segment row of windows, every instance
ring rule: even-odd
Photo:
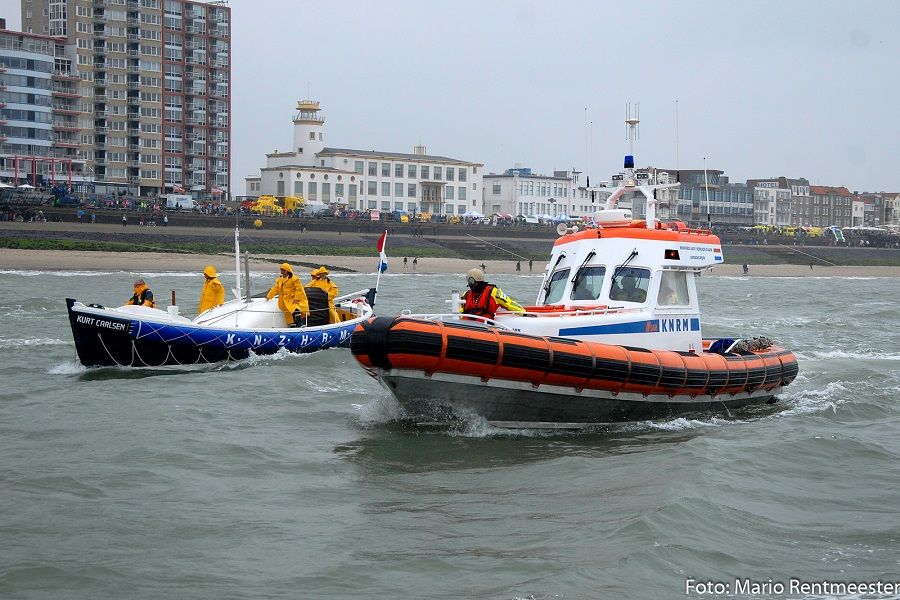
[[[38,95],[30,93],[12,92],[8,91],[0,94],[0,101],[10,104],[22,104],[34,106],[43,106],[48,107],[52,105],[52,96]]]
[[[0,85],[9,86],[27,87],[34,89],[51,90],[50,78],[38,78],[31,76],[8,74],[0,75]]]
[[[369,199],[365,201],[360,200],[358,207],[356,200],[350,200],[348,204],[350,209],[391,211],[392,210],[406,210],[410,212],[419,212],[420,208],[416,202],[384,201],[380,201],[380,207],[378,201]],[[442,204],[435,206],[427,206],[431,212],[438,214],[454,215],[452,214],[463,215],[469,208],[462,204],[458,205],[448,204]]]
[[[37,140],[50,141],[52,138],[52,130],[48,129],[41,129],[30,127],[19,127],[10,125],[4,127],[4,134],[10,138],[21,138],[33,140]]]
[[[568,197],[568,186],[557,182],[535,181],[527,181],[519,180],[517,190],[519,195],[534,195],[546,197],[551,195],[561,197]],[[500,195],[500,187],[499,183],[494,183],[494,195]]]
[[[8,69],[17,69],[47,73],[51,73],[53,69],[53,64],[52,60],[47,61],[8,56],[0,56],[0,67]]]
[[[458,168],[437,166],[394,163],[384,162],[368,161],[368,175],[377,176],[380,168],[381,177],[391,177],[392,171],[395,178],[403,178],[406,171],[406,178],[415,179],[442,181],[458,181],[463,182],[467,181],[467,169],[463,167]],[[365,161],[355,161],[355,173],[364,174]]]
[[[8,108],[1,111],[0,112],[5,120],[14,121],[22,121],[35,123],[50,124],[52,121],[52,114],[49,112],[42,112],[30,110],[24,110]]]

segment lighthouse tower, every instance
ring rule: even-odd
[[[319,101],[301,100],[297,102],[296,113],[293,120],[294,126],[294,148],[297,153],[298,164],[309,166],[314,166],[317,152],[322,151],[325,146],[324,135],[324,119],[319,114],[320,108]]]

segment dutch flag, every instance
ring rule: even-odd
[[[379,253],[380,257],[380,262],[378,268],[380,273],[384,272],[388,269],[388,265],[387,258],[385,252],[385,245],[386,241],[387,231],[385,231],[380,237],[377,243],[377,249]]]

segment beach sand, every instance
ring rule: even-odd
[[[212,264],[221,272],[234,271],[234,257],[223,255],[183,254],[167,253],[122,253],[64,250],[34,250],[4,249],[0,252],[0,270],[62,270],[69,271],[88,270],[123,271],[137,274],[164,271],[187,272],[192,271],[201,272],[205,265]],[[806,265],[750,265],[750,277],[900,277],[900,267],[874,266],[815,266],[811,269]],[[286,255],[277,257],[255,256],[250,260],[250,269],[255,272],[276,272],[280,261],[286,259],[302,272],[307,267],[325,265],[335,271],[374,273],[378,262],[377,257],[313,256],[309,255],[297,256]],[[389,257],[389,273],[454,274],[464,273],[474,267],[480,267],[481,262],[448,258],[420,258],[414,270],[411,258],[404,270],[402,257]],[[492,261],[484,261],[487,277],[494,273],[516,274],[516,261]],[[703,276],[742,276],[741,264],[722,264],[712,268]],[[533,273],[541,273],[546,266],[544,262],[534,261]],[[528,263],[523,261],[521,265],[521,274],[529,274]]]

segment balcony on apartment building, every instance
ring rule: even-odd
[[[52,108],[53,112],[56,113],[66,115],[77,115],[82,113],[75,105],[69,104],[53,103]]]
[[[81,98],[80,94],[75,90],[70,87],[66,87],[54,85],[51,88],[51,94],[54,96],[66,98]]]

